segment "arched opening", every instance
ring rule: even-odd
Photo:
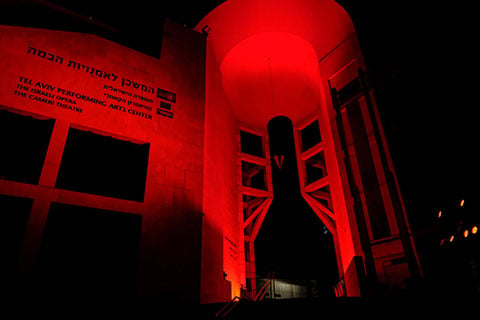
[[[317,296],[329,296],[334,294],[333,288],[339,279],[339,275],[336,260],[334,243],[332,235],[303,198],[300,189],[297,161],[296,157],[293,125],[290,119],[284,116],[277,116],[268,122],[268,130],[271,159],[273,190],[273,200],[255,242],[255,255],[257,279],[265,278],[268,272],[275,272],[275,277],[280,284],[271,288],[265,298],[296,298]],[[261,286],[262,279],[257,287]]]

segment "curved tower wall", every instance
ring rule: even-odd
[[[272,198],[270,159],[266,125],[271,118],[285,115],[293,121],[296,133],[296,144],[302,195],[332,234],[334,238],[341,281],[336,289],[338,295],[358,296],[381,284],[388,286],[405,286],[405,280],[420,276],[419,263],[373,94],[366,73],[366,68],[352,22],[344,10],[333,1],[283,1],[281,5],[273,1],[235,1],[231,0],[217,7],[197,25],[196,30],[205,33],[207,41],[207,90],[206,129],[219,125],[209,123],[209,112],[213,112],[211,119],[235,124],[237,132],[243,131],[252,133],[262,138],[264,154],[260,159],[241,152],[238,135],[230,137],[230,142],[217,157],[223,161],[237,158],[237,171],[216,170],[216,161],[205,161],[206,171],[211,166],[213,175],[237,182],[237,187],[219,195],[225,205],[218,211],[205,211],[206,219],[219,220],[229,227],[223,229],[224,252],[212,265],[222,264],[226,276],[221,286],[232,286],[232,296],[239,295],[241,286],[254,295],[255,291],[255,272],[254,241]],[[265,174],[265,186],[259,190],[253,190],[245,185],[245,176],[251,174],[242,168],[242,162],[254,164]],[[316,120],[319,124],[322,141],[305,150],[302,140],[302,131]],[[313,182],[309,174],[312,166],[322,165],[327,174]],[[205,174],[205,188],[215,189],[214,181]],[[222,135],[222,143],[226,142],[225,129],[215,136]],[[208,243],[204,243],[204,253],[209,251]],[[201,289],[210,291],[211,284]],[[239,256],[245,257],[242,263],[238,261]],[[222,101],[216,106],[212,100]],[[231,255],[234,250],[240,255]],[[233,203],[237,199],[237,210]],[[229,108],[228,116],[224,109]]]

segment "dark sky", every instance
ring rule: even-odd
[[[458,1],[435,1],[424,5],[422,1],[402,0],[339,0],[350,15],[357,30],[389,144],[412,226],[415,231],[421,231],[431,225],[437,209],[464,197],[468,203],[473,204],[477,201],[480,153],[478,146],[477,119],[476,110],[480,105],[477,97],[480,90],[479,75],[480,71],[478,37],[478,16],[471,3]],[[167,17],[193,28],[202,17],[222,1],[215,0],[201,1],[177,0],[165,1],[132,1],[54,0],[50,2],[42,0],[27,1],[0,0],[3,9],[0,13],[0,23],[33,26],[50,23],[52,28],[69,23],[73,29],[83,29],[90,25],[109,36],[125,39],[125,43],[153,54],[160,50],[158,40],[161,36],[162,18]],[[57,4],[80,15],[72,20],[71,14],[54,26],[56,20],[49,17],[52,12],[58,12]]]
[[[356,26],[376,93],[378,105],[410,215],[420,226],[428,221],[433,209],[444,205],[448,198],[471,197],[474,203],[474,195],[479,191],[474,182],[480,177],[477,163],[480,159],[475,130],[476,120],[475,110],[478,105],[475,94],[480,88],[477,75],[479,71],[478,52],[473,40],[478,29],[472,7],[436,2],[434,6],[420,5],[411,1],[388,1],[345,1],[345,6],[350,13]]]

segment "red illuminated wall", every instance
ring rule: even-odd
[[[240,285],[245,282],[243,245],[242,232],[240,225],[239,186],[237,182],[238,174],[239,130],[237,121],[228,105],[222,90],[218,90],[221,78],[216,61],[211,49],[207,46],[207,65],[205,116],[205,157],[204,180],[204,217],[202,247],[202,302],[209,303],[229,300],[233,292],[239,295]],[[224,271],[227,275],[226,279],[222,278]]]
[[[205,46],[204,36],[176,24],[166,21],[163,39],[151,39],[162,42],[161,57],[154,58],[92,35],[6,26],[0,26],[0,107],[18,113],[56,119],[55,125],[39,183],[34,185],[0,179],[0,194],[33,199],[33,206],[25,234],[25,241],[21,252],[19,282],[24,282],[34,270],[50,205],[55,202],[142,215],[142,221],[138,270],[138,291],[144,296],[168,295],[182,301],[199,301],[200,281],[202,208],[203,193]],[[150,144],[144,201],[131,201],[54,188],[69,127],[82,129],[125,140]]]
[[[154,58],[92,35],[16,27],[0,26],[0,108],[35,117],[55,119],[55,124],[38,185],[0,179],[0,194],[34,199],[20,256],[19,283],[25,282],[34,269],[50,206],[53,202],[136,214],[142,217],[137,289],[144,296],[166,296],[174,300],[207,303],[226,301],[240,294],[248,279],[255,279],[253,246],[246,264],[244,243],[252,245],[273,197],[266,125],[271,118],[282,115],[291,119],[294,126],[297,157],[302,195],[333,235],[341,282],[337,288],[340,295],[357,296],[364,294],[364,278],[389,285],[400,285],[419,268],[404,208],[372,92],[361,71],[366,69],[352,22],[344,10],[333,0],[271,0],[230,0],[217,7],[198,24],[196,32],[170,22],[165,24],[160,57]],[[69,127],[138,143],[150,143],[144,201],[132,201],[55,188]],[[246,187],[242,181],[242,160],[264,167],[266,185],[264,191]],[[256,225],[246,238],[243,194],[264,199]],[[241,153],[240,129],[262,136],[264,157],[254,157]],[[322,152],[328,175],[312,183],[307,183],[305,168],[308,160]],[[310,149],[302,151],[300,131],[313,121],[319,121],[322,141]],[[342,101],[339,92],[357,78],[360,90],[348,99],[352,104]],[[312,196],[327,185],[332,208],[326,208]],[[377,216],[385,221],[387,237],[380,238],[375,233]],[[372,209],[372,203],[385,209],[383,215]],[[365,182],[366,174],[373,178]]]

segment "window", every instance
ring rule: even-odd
[[[307,180],[307,184],[309,184],[321,179],[322,178],[326,176],[327,176],[326,166],[324,156],[322,151],[313,156],[307,160],[305,162],[306,176]]]
[[[328,185],[309,193],[312,197],[314,197],[317,202],[321,204],[328,209],[332,211],[333,211],[332,201],[331,194],[330,186]]]
[[[144,197],[149,150],[149,144],[139,144],[72,128],[70,127],[56,183],[57,188],[136,201],[143,201]]]
[[[0,175],[0,179],[4,179],[32,184],[38,184],[54,125],[55,119],[42,120],[34,118],[30,116],[21,115],[5,110],[0,110]]]
[[[245,131],[240,131],[241,145],[241,152],[244,153],[255,156],[264,158],[264,155],[262,141],[262,137]]]
[[[357,77],[350,82],[338,91],[338,100],[340,105],[344,104],[345,103],[350,99],[357,95],[357,94],[361,93],[362,88],[360,80],[361,79]]]
[[[267,188],[265,178],[265,166],[262,166],[247,162],[242,160],[242,182],[243,186],[245,186],[257,189],[266,190]]]
[[[86,293],[90,295],[100,293],[129,293],[135,288],[135,284],[142,217],[138,215],[56,203],[52,203],[47,220],[41,244],[40,254],[37,267],[37,283],[42,289],[77,294]]]
[[[302,150],[305,151],[316,145],[322,141],[321,137],[319,125],[318,120],[316,120],[301,130]]]
[[[19,255],[23,241],[25,232],[30,214],[33,200],[23,198],[1,195],[0,196],[0,250],[1,254],[0,273],[0,287],[8,287],[14,284],[10,282],[18,262]]]

